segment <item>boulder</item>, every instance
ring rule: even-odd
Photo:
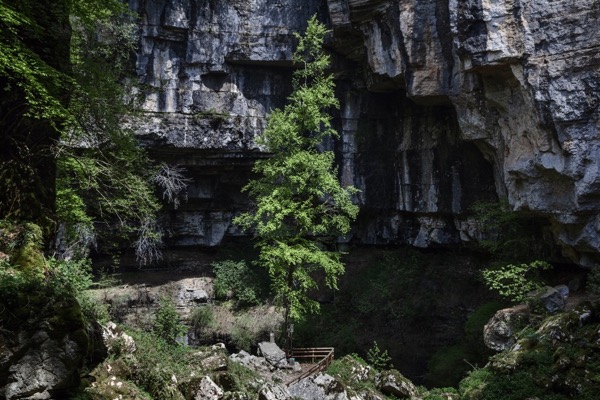
[[[196,392],[193,398],[195,400],[218,400],[223,398],[224,394],[223,390],[212,381],[210,377],[204,376],[200,381],[196,389]]]
[[[101,326],[102,338],[107,349],[111,352],[114,352],[131,354],[136,351],[136,346],[135,342],[131,336],[125,333],[113,322],[108,322],[105,326]]]
[[[321,373],[304,379],[289,387],[289,391],[292,396],[298,398],[305,400],[349,400],[349,397],[343,385],[335,378],[327,374]]]
[[[227,362],[228,358],[223,352],[217,352],[219,353],[212,354],[205,358],[200,362],[201,367],[205,370],[216,371],[223,371],[227,369]]]
[[[402,375],[396,370],[390,370],[380,373],[376,378],[376,386],[382,393],[400,398],[413,398],[418,392],[416,386],[408,379]]]
[[[489,348],[496,351],[503,351],[508,349],[515,344],[515,334],[518,330],[518,326],[522,325],[523,321],[527,319],[527,311],[525,306],[518,306],[516,307],[499,310],[488,322],[484,327],[483,337],[485,345]]]
[[[229,358],[230,360],[241,364],[249,368],[253,369],[257,371],[261,371],[266,372],[270,370],[270,364],[262,357],[257,357],[250,354],[243,350],[242,349],[239,353],[230,355]]]
[[[285,352],[281,349],[274,343],[270,342],[262,342],[258,344],[259,348],[259,354],[263,356],[268,363],[274,367],[279,368],[285,368],[289,366],[287,361]]]
[[[187,307],[201,304],[208,303],[210,296],[207,290],[207,283],[204,278],[189,278],[180,280],[175,294],[175,303],[180,307]]]
[[[281,385],[270,384],[266,384],[260,389],[259,393],[258,400],[287,400],[291,398],[291,394],[285,386]]]
[[[20,299],[16,300],[10,312],[1,317],[0,323],[7,334],[0,338],[0,398],[9,399],[45,399],[62,398],[69,391],[77,387],[79,383],[80,369],[95,349],[91,348],[87,328],[77,301],[73,298],[64,298],[59,301],[46,298],[42,296],[37,297],[30,295],[21,305],[14,307]]]
[[[568,289],[566,286],[562,287],[560,292],[557,288],[547,286],[531,293],[529,302],[530,311],[536,313],[547,313],[554,314],[564,309],[566,305],[565,290],[566,288],[566,296],[568,296]]]

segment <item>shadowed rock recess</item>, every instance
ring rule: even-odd
[[[512,208],[546,219],[555,241],[570,260],[586,267],[600,260],[600,56],[598,34],[600,10],[596,0],[523,2],[514,0],[325,0],[130,0],[131,7],[141,14],[141,41],[137,56],[137,73],[143,84],[144,112],[134,124],[140,139],[160,161],[185,166],[191,179],[187,202],[165,214],[164,221],[172,247],[217,246],[226,238],[242,234],[231,223],[232,216],[249,206],[240,189],[251,176],[251,164],[264,155],[254,141],[271,109],[283,106],[291,88],[291,56],[296,41],[291,33],[304,30],[308,18],[316,13],[333,28],[326,45],[331,51],[341,108],[333,114],[342,138],[328,145],[337,151],[341,181],[361,189],[356,198],[362,210],[350,240],[365,244],[408,244],[420,247],[444,246],[476,240],[480,235],[468,211],[474,202],[507,198]]]

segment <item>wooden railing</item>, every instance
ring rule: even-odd
[[[307,377],[322,371],[328,368],[334,358],[334,348],[330,347],[326,347],[322,348],[294,348],[286,353],[288,358],[293,358],[297,361],[309,362],[312,364],[317,363],[306,371],[301,374],[301,375],[286,383],[287,387]]]

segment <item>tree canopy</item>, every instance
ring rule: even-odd
[[[98,227],[109,226],[111,234],[116,233],[145,235],[143,248],[158,238],[151,221],[159,207],[154,195],[147,166],[148,160],[131,133],[123,128],[123,117],[134,108],[135,97],[130,95],[127,73],[132,64],[130,59],[137,41],[135,21],[124,3],[119,0],[60,0],[49,2],[30,0],[0,0],[0,83],[3,93],[0,104],[0,218],[33,222],[43,227],[46,244],[55,235],[58,220],[64,223],[60,236],[68,242],[62,247],[93,238],[92,232]],[[148,253],[140,255],[148,260]]]
[[[254,170],[259,176],[244,188],[255,201],[255,209],[237,217],[234,222],[245,228],[254,229],[259,251],[259,262],[268,269],[274,291],[286,310],[286,315],[295,320],[300,319],[305,313],[318,311],[320,305],[309,297],[309,292],[317,287],[314,273],[324,273],[327,287],[337,288],[337,278],[345,271],[338,252],[334,247],[335,237],[349,233],[351,223],[358,213],[358,207],[352,203],[351,197],[355,190],[351,187],[343,188],[338,181],[333,152],[319,150],[325,139],[337,136],[337,132],[332,128],[329,110],[340,107],[334,93],[333,77],[327,71],[330,61],[322,46],[327,29],[313,16],[303,37],[297,34],[298,45],[292,59],[300,68],[295,71],[293,79],[293,93],[289,96],[287,105],[282,109],[276,109],[270,114],[266,128],[258,140],[272,156],[256,162]]]

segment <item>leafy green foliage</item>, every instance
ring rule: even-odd
[[[194,308],[191,314],[190,319],[190,323],[192,327],[197,334],[201,334],[213,326],[215,320],[213,310],[211,306],[199,306]]]
[[[153,326],[153,332],[159,337],[169,343],[175,343],[177,339],[187,332],[187,328],[180,322],[180,317],[176,310],[174,303],[169,299],[165,298],[161,298],[155,314],[155,320]]]
[[[90,263],[89,259],[65,260],[59,260],[52,258],[47,261],[42,252],[42,235],[40,227],[34,224],[28,223],[21,225],[15,225],[5,221],[0,221],[0,300],[5,301],[24,295],[40,296],[46,296],[49,303],[65,299],[76,299],[79,304],[84,318],[90,328],[95,321],[108,319],[108,311],[92,298],[87,291],[92,284],[92,276]]]
[[[187,347],[177,345],[155,334],[138,331],[128,331],[135,341],[137,349],[133,357],[123,358],[131,370],[127,377],[150,394],[152,398],[169,400],[174,399],[183,399],[176,382],[171,377],[186,377],[190,374],[189,356],[191,349]]]
[[[54,213],[56,166],[56,160],[65,154],[62,144],[93,126],[96,132],[107,132],[106,127],[123,113],[116,113],[116,106],[122,104],[123,96],[113,94],[120,83],[115,77],[121,70],[121,65],[114,58],[100,66],[96,61],[100,52],[88,51],[92,48],[99,49],[98,45],[83,47],[91,41],[80,40],[83,36],[107,39],[108,35],[98,34],[99,27],[126,13],[127,5],[118,0],[60,0],[49,2],[30,0],[1,0],[0,5],[0,84],[4,90],[0,103],[0,129],[3,145],[0,160],[4,167],[0,171],[0,214],[17,221],[28,220],[41,225],[47,242],[54,232],[56,221]],[[113,53],[121,51],[128,60],[130,48],[121,43],[112,43]],[[94,146],[95,142],[86,139],[86,146]],[[63,192],[69,198],[74,200],[73,193]],[[102,110],[107,112],[81,112],[85,110]],[[69,203],[66,199],[62,204],[64,211]],[[82,209],[80,203],[71,210]],[[111,26],[126,26],[120,23]]]
[[[215,296],[218,299],[224,299],[231,296],[236,300],[238,305],[243,306],[258,305],[264,297],[265,287],[265,280],[259,272],[250,268],[244,260],[238,261],[228,261],[215,262],[212,265],[215,276],[214,284]]]
[[[332,239],[349,231],[351,221],[357,216],[358,208],[350,202],[354,188],[342,188],[337,179],[333,153],[329,151],[319,152],[318,148],[324,139],[338,135],[331,126],[331,118],[327,113],[327,109],[339,107],[334,91],[333,77],[325,71],[329,64],[329,58],[321,48],[326,28],[313,17],[304,36],[297,35],[299,43],[292,59],[302,67],[294,73],[293,90],[284,109],[276,109],[271,113],[265,130],[258,140],[272,154],[270,158],[258,161],[253,169],[259,176],[244,188],[256,202],[255,210],[241,215],[233,221],[245,229],[253,228],[256,236],[260,262],[269,272],[273,290],[291,319],[297,320],[307,313],[317,311],[320,305],[307,294],[318,286],[311,274],[319,270],[324,272],[327,287],[337,288],[337,278],[345,271],[339,253],[326,248],[325,239]]]
[[[367,352],[367,357],[368,363],[376,369],[380,371],[393,368],[393,365],[391,363],[391,358],[389,355],[387,350],[381,350],[378,345],[376,341],[373,341],[373,345]]]
[[[87,248],[96,243],[96,236],[104,245],[117,231],[121,238],[129,240],[135,236],[154,239],[158,234],[148,229],[159,207],[151,184],[147,157],[137,144],[131,132],[124,129],[124,118],[135,105],[137,99],[126,76],[131,64],[129,59],[137,41],[135,21],[128,12],[127,5],[119,0],[59,0],[50,2],[3,0],[0,4],[0,82],[5,92],[0,103],[0,134],[4,143],[0,158],[0,213],[13,219],[33,221],[42,227],[47,242],[54,230],[57,219],[61,222],[59,250],[64,258],[85,257]],[[150,262],[157,257],[156,240],[143,240],[138,255],[142,262]],[[54,215],[55,197],[58,216]]]
[[[484,270],[482,274],[486,284],[491,290],[495,290],[503,297],[514,302],[521,302],[525,300],[527,293],[542,287],[538,272],[542,270],[547,270],[553,268],[547,262],[539,261],[534,261],[527,264],[510,264],[490,269]]]
[[[148,166],[150,162],[145,153],[138,145],[132,132],[124,128],[127,117],[137,105],[137,98],[130,94],[135,92],[128,78],[131,52],[135,49],[136,37],[135,21],[126,13],[114,14],[110,8],[103,11],[93,6],[91,12],[99,14],[99,18],[91,26],[86,18],[73,18],[74,28],[71,52],[73,75],[76,85],[72,91],[69,111],[72,117],[62,135],[61,145],[59,149],[57,207],[58,217],[66,226],[66,247],[71,243],[87,244],[81,240],[80,231],[98,233],[100,243],[108,250],[115,251],[123,241],[137,237],[135,244],[136,255],[141,264],[149,264],[160,258],[160,247],[162,236],[155,223],[155,215],[160,207],[155,197],[152,180],[157,175]]]

